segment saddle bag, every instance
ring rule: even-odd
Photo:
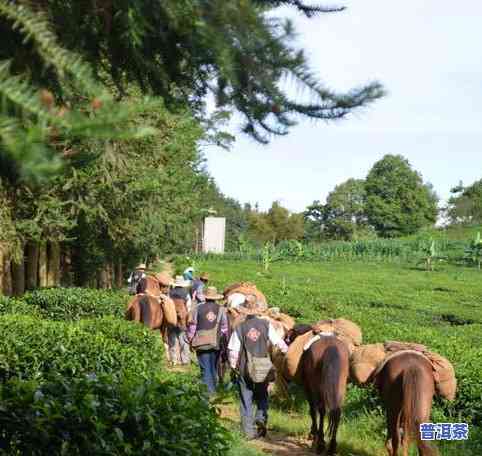
[[[222,315],[224,309],[220,308],[218,314],[216,324],[214,328],[207,330],[198,330],[195,335],[190,345],[197,351],[220,350],[220,322]]]

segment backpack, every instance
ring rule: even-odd
[[[247,371],[249,377],[253,383],[263,383],[267,381],[272,381],[273,373],[273,365],[268,353],[265,357],[257,357],[253,355],[247,350],[245,350],[247,363],[246,367]]]
[[[247,349],[245,344],[243,344],[246,357],[246,372],[250,380],[254,383],[262,383],[272,381],[274,380],[273,376],[274,374],[273,365],[268,351],[265,356],[256,356],[250,353]]]

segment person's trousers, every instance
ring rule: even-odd
[[[256,422],[262,423],[266,426],[268,418],[268,407],[269,403],[268,398],[268,382],[260,383],[254,383],[240,375],[237,380],[240,398],[240,406],[241,426],[244,434],[249,438],[256,437],[257,431],[256,426]],[[254,407],[256,404],[256,413],[254,413]]]
[[[190,364],[190,349],[187,340],[186,336],[186,332],[176,327],[170,327],[168,330],[168,339],[169,353],[170,361],[174,364]]]
[[[208,350],[206,351],[197,351],[197,356],[199,364],[201,371],[202,381],[207,387],[209,393],[212,394],[215,392],[218,380],[217,363],[218,363],[219,351],[217,350]]]

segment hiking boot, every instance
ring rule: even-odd
[[[266,425],[263,421],[257,420],[255,424],[256,424],[257,428],[257,437],[266,437],[267,433],[267,429]]]

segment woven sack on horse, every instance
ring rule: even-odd
[[[366,383],[370,380],[377,367],[382,363],[386,356],[386,352],[383,343],[378,343],[376,344],[372,344],[362,345],[355,348],[350,359],[350,378],[356,383],[362,385]]]
[[[289,346],[285,358],[284,365],[282,368],[282,373],[286,379],[291,380],[299,381],[299,366],[301,358],[303,354],[305,345],[310,342],[310,341],[315,335],[313,331],[309,331],[304,334],[298,336],[294,340]]]
[[[295,319],[289,315],[285,313],[280,312],[278,308],[269,308],[265,314],[265,315],[269,317],[273,320],[280,322],[284,327],[287,332],[295,326]]]
[[[387,341],[384,345],[388,353],[396,353],[403,350],[411,350],[421,353],[431,362],[433,371],[435,385],[438,395],[450,401],[455,399],[457,384],[454,367],[449,360],[434,352],[430,352],[426,346],[421,344],[393,341]]]
[[[277,347],[271,347],[271,354],[270,352],[272,362],[275,369],[275,385],[277,393],[282,397],[288,398],[288,383],[283,372],[285,363],[285,354],[280,351]]]
[[[442,397],[450,401],[454,401],[457,388],[457,381],[454,368],[450,361],[436,353],[429,352],[425,354],[431,363],[434,371],[434,376],[436,391]]]
[[[245,295],[252,294],[256,296],[258,300],[262,303],[267,307],[267,300],[265,296],[262,292],[258,290],[255,284],[248,282],[239,282],[234,284],[230,285],[224,289],[223,293],[225,298],[234,293],[240,293]]]
[[[333,332],[337,338],[345,342],[348,348],[350,355],[352,354],[356,346],[360,346],[362,343],[362,332],[360,326],[349,320],[341,318],[337,319],[329,319],[320,321],[313,326],[313,330],[316,332]]]
[[[164,312],[165,319],[166,323],[167,323],[174,326],[177,325],[177,314],[175,304],[168,296],[164,295],[163,294],[160,298],[160,304]]]

